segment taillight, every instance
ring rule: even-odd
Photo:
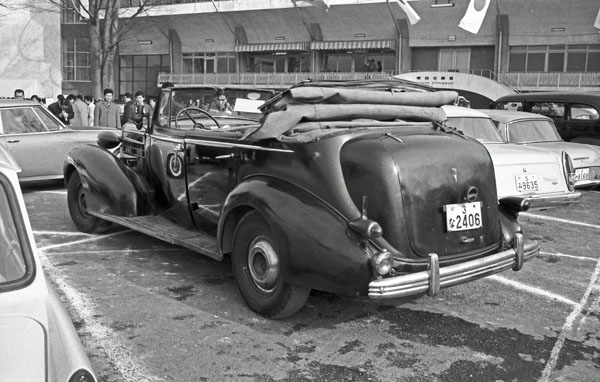
[[[79,369],[73,374],[69,380],[69,382],[96,382],[96,380],[90,372],[84,369]]]
[[[573,164],[571,159],[569,155],[564,151],[562,153],[562,159],[563,169],[565,180],[570,191],[574,191],[575,179],[575,172]]]

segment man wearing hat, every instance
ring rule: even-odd
[[[120,110],[118,106],[113,102],[113,90],[107,87],[104,91],[104,99],[98,102],[95,107],[94,112],[94,119],[96,126],[108,127],[112,127],[117,129],[121,129]]]

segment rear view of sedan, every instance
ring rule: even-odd
[[[20,166],[21,171],[18,175],[20,182],[63,180],[62,166],[66,154],[73,149],[88,144],[96,144],[97,133],[108,130],[96,127],[78,126],[65,126],[57,118],[38,102],[24,100],[0,99],[0,146],[9,152]]]
[[[17,176],[18,167],[13,158],[0,147],[0,381],[97,382],[89,361],[69,316],[45,276],[38,256]]]
[[[533,208],[547,208],[553,206],[566,205],[581,198],[581,194],[574,192],[574,173],[572,161],[567,153],[554,154],[546,150],[507,143],[502,139],[490,117],[480,111],[462,107],[446,105],[442,107],[447,115],[446,125],[455,128],[460,131],[466,136],[476,139],[485,146],[491,157],[493,162],[499,199],[510,197],[526,197]]]
[[[564,151],[571,157],[575,170],[575,187],[600,186],[600,146],[564,141],[560,136],[552,119],[543,115],[516,111],[494,110],[480,110],[491,117],[505,142],[531,147],[544,149],[559,155]]]

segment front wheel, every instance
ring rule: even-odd
[[[234,238],[232,259],[233,275],[239,290],[246,303],[251,309],[268,318],[275,319],[285,318],[299,311],[305,305],[310,293],[310,288],[302,287],[283,282],[281,272],[281,257],[283,249],[278,246],[271,229],[259,213],[255,212],[250,212],[241,219],[235,231]]]
[[[112,226],[111,222],[106,221],[92,215],[87,212],[87,207],[85,191],[82,185],[79,174],[76,172],[71,175],[68,181],[67,190],[67,198],[69,213],[76,227],[81,231],[87,233],[102,233],[108,230]]]

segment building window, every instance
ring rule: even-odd
[[[521,46],[515,46],[510,48],[509,55],[509,72],[593,72],[600,71],[600,44],[577,44],[579,45]]]
[[[134,93],[138,91],[143,91],[146,97],[158,94],[157,80],[160,72],[170,72],[169,55],[121,55],[119,58],[119,94],[121,95],[127,92]]]
[[[183,65],[183,72],[192,74],[211,73],[236,73],[236,60],[235,53],[223,52],[217,53],[183,53],[182,61]]]
[[[90,38],[63,38],[63,79],[66,81],[90,81]]]
[[[262,53],[254,53],[249,56],[249,72],[256,73],[279,73],[302,72],[310,72],[310,56],[308,53],[304,54],[300,53],[282,53],[284,52],[272,53],[264,52]]]
[[[321,67],[321,72],[375,72],[379,71],[388,72],[393,72],[395,69],[395,54],[393,51],[367,50],[356,50],[352,51],[341,52],[337,51],[324,51]]]
[[[78,12],[79,7],[79,3],[75,1],[64,0],[61,9],[62,19],[62,23],[67,24],[71,24],[75,23],[76,24],[85,22],[81,17]]]

